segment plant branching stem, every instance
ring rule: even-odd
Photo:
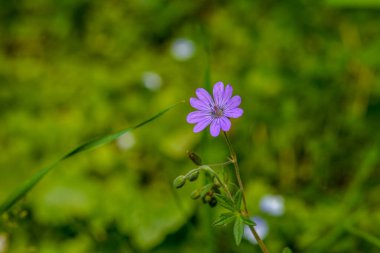
[[[220,184],[221,184],[228,196],[232,201],[234,201],[232,195],[227,186],[228,185],[225,185],[223,181],[217,176],[219,175],[216,175],[216,178]]]
[[[233,162],[229,160],[229,161],[224,162],[222,163],[208,164],[207,165],[207,166],[212,167],[221,167],[232,163]]]
[[[233,199],[232,195],[227,186],[219,177],[217,173],[210,168],[210,165],[203,165],[199,167],[195,170],[203,170],[201,169],[205,170],[210,173],[211,172],[215,177],[220,184],[223,188],[231,200],[233,201]]]
[[[239,165],[238,165],[236,153],[235,153],[230,141],[226,132],[223,132],[224,134],[225,139],[230,152],[231,157],[231,161],[234,165],[234,170],[237,181],[240,189],[242,193],[243,206],[243,210],[242,214],[246,217],[249,218],[249,213],[247,207],[246,199],[245,195],[244,188],[241,178],[239,169]],[[266,246],[258,234],[254,227],[255,226],[249,226],[251,232],[258,243],[260,248],[263,253],[269,253],[269,252]]]

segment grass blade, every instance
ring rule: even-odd
[[[347,226],[346,227],[347,231],[356,236],[365,240],[369,243],[370,243],[378,248],[380,248],[380,238],[378,238],[371,234],[363,230],[361,230],[350,225],[349,225]]]
[[[57,166],[61,162],[75,155],[98,147],[108,143],[116,139],[122,135],[126,133],[141,127],[160,117],[170,110],[172,109],[182,102],[179,102],[161,111],[152,117],[140,123],[133,127],[127,128],[112,134],[96,138],[85,143],[73,149],[58,160],[49,166],[42,169],[13,192],[0,206],[0,215],[7,211],[24,196],[49,172]]]

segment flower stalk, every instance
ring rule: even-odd
[[[239,167],[236,154],[234,150],[226,132],[224,130],[224,137],[226,141],[227,145],[229,149],[231,158],[230,159],[234,166],[234,170],[235,174],[238,184],[239,188],[242,193],[243,212],[242,213],[245,217],[249,218],[249,213],[247,207],[246,199],[244,189],[244,187],[241,179]],[[258,244],[260,248],[263,253],[269,253],[269,252],[266,246],[263,241],[258,234],[254,227],[255,226],[250,225],[249,228],[254,237],[258,243]]]

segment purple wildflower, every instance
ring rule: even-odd
[[[242,108],[238,108],[241,102],[240,96],[232,96],[233,88],[228,84],[224,89],[224,84],[221,82],[217,82],[213,88],[213,99],[211,96],[205,89],[199,87],[196,91],[197,98],[190,98],[190,105],[198,110],[188,114],[187,118],[187,122],[191,124],[195,124],[193,131],[196,133],[202,131],[210,124],[210,132],[213,137],[219,136],[220,130],[229,131],[231,124],[229,118],[237,118],[242,116],[243,112]]]

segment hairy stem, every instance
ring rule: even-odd
[[[231,157],[231,161],[234,165],[234,170],[238,185],[242,193],[243,210],[242,214],[246,217],[249,218],[249,213],[247,207],[246,199],[244,189],[244,187],[241,179],[239,167],[236,154],[234,151],[230,141],[226,132],[223,132],[224,134],[225,139],[230,152]],[[269,253],[268,249],[264,243],[261,239],[254,227],[255,226],[249,226],[251,232],[258,243],[263,253]]]

